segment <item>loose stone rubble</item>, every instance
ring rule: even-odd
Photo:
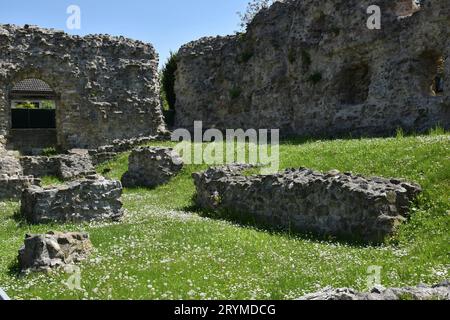
[[[88,152],[94,165],[97,165],[106,162],[115,158],[119,153],[129,151],[138,146],[150,143],[150,142],[164,140],[170,136],[169,132],[163,132],[158,136],[153,136],[143,137],[128,139],[119,140],[119,139],[113,141],[112,144],[102,146],[96,149],[92,149],[88,150]]]
[[[244,176],[243,171],[247,166],[234,165],[222,167],[211,168],[204,172],[193,174],[197,191],[196,202],[199,207],[220,212],[224,211],[239,215],[252,215],[258,222],[272,227],[300,232],[310,232],[320,235],[340,237],[373,243],[383,242],[385,237],[394,233],[397,226],[406,220],[409,215],[410,204],[422,190],[419,185],[395,179],[370,178],[334,171],[324,174],[304,168],[287,170],[279,174],[263,176]]]
[[[129,158],[129,168],[122,178],[122,183],[124,187],[147,187],[152,188],[167,183],[172,178],[180,172],[183,167],[183,161],[179,155],[171,148],[150,147],[142,147],[133,150]]]
[[[365,293],[361,293],[349,288],[343,288],[339,289],[327,288],[321,291],[303,296],[298,300],[380,300],[450,300],[450,284],[448,281],[431,287],[429,286],[423,285],[415,287],[397,288],[390,288],[376,287],[371,292]]]
[[[64,185],[44,188],[33,186],[27,189],[23,192],[21,204],[21,213],[29,223],[70,222],[93,221],[118,220],[124,215],[121,199],[122,187],[120,181],[108,180],[98,175],[94,175],[68,183]]]
[[[92,245],[88,234],[84,233],[70,233],[50,232],[46,234],[34,235],[26,235],[24,245],[19,251],[18,259],[20,268],[22,272],[48,271],[52,269],[77,263],[87,258],[91,251]]]

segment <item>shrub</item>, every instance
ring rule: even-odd
[[[247,49],[248,50],[243,51],[240,57],[239,62],[244,63],[248,62],[253,56],[254,54],[253,50]]]
[[[233,87],[230,91],[229,93],[232,100],[236,100],[235,99],[239,98],[242,92],[243,91],[239,88],[235,87]]]
[[[48,147],[43,149],[41,154],[43,155],[41,156],[45,156],[47,157],[57,155],[58,153],[55,147]]]
[[[245,11],[246,12],[238,12],[238,13],[240,20],[239,27],[240,25],[241,30],[243,30],[247,29],[247,26],[251,23],[254,18],[261,10],[269,8],[273,3],[278,2],[283,2],[286,0],[250,0]]]
[[[320,72],[317,72],[313,73],[313,74],[309,76],[308,81],[315,85],[315,84],[319,83],[322,79],[322,74]]]

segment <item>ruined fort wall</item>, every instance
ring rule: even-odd
[[[95,35],[83,37],[69,35],[59,31],[43,29],[31,26],[21,27],[10,25],[0,25],[0,135],[8,135],[10,127],[10,117],[9,94],[15,83],[28,78],[38,78],[48,83],[57,95],[57,125],[58,143],[65,148],[93,148],[111,143],[113,140],[155,135],[165,130],[159,96],[158,65],[158,56],[153,47],[149,44],[120,37],[113,37],[105,35]]]
[[[240,220],[245,219],[267,227],[301,233],[308,232],[324,236],[340,237],[344,239],[352,238],[374,243],[382,243],[386,236],[394,234],[400,224],[406,221],[410,214],[410,204],[422,190],[418,185],[397,179],[367,178],[347,172],[343,173],[333,170],[326,174],[303,168],[299,169],[289,169],[274,175],[248,175],[244,172],[249,166],[235,165],[207,169],[207,171],[193,174],[197,192],[195,198],[196,203],[200,208]]]
[[[227,37],[205,38],[186,44],[178,52],[178,70],[176,76],[176,127],[191,128],[195,120],[203,120],[204,127],[229,128],[280,128],[283,135],[335,135],[348,134],[381,135],[390,134],[400,127],[408,130],[423,131],[438,124],[450,128],[450,62],[449,58],[450,2],[443,0],[427,0],[422,8],[407,8],[402,1],[333,0],[325,1],[303,0],[276,4],[258,14],[245,33]],[[374,4],[379,5],[382,11],[381,30],[369,30],[366,25],[368,17],[367,8]],[[431,89],[439,58],[444,60],[444,92],[437,96]],[[401,18],[405,13],[412,13],[409,17]]]

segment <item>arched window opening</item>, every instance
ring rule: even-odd
[[[51,87],[44,81],[37,79],[26,79],[15,84],[11,91],[10,97],[11,101],[11,129],[56,129],[56,111],[55,94]]]

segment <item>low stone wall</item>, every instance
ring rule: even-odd
[[[117,157],[118,153],[114,152],[99,152],[96,150],[89,150],[89,152],[91,159],[93,165],[96,166],[105,163],[114,159]]]
[[[31,175],[38,177],[51,176],[56,176],[57,170],[57,162],[55,157],[33,156],[25,156],[20,158],[20,162],[22,166],[23,170],[26,174]]]
[[[183,162],[180,156],[171,148],[149,147],[142,147],[133,150],[129,158],[129,169],[122,178],[122,183],[124,187],[155,187],[166,183],[177,174],[178,174],[183,167]]]
[[[84,176],[92,174],[95,174],[95,169],[93,165],[90,157],[86,150],[75,153],[77,152],[68,155],[64,155],[58,156],[58,161],[59,165],[58,167],[57,176],[65,180]]]
[[[86,178],[68,183],[69,184],[53,187],[43,188],[34,186],[25,190],[22,195],[21,212],[28,222],[33,223],[64,222],[97,221],[110,220],[118,220],[123,216],[122,203],[120,199],[122,192],[122,187],[119,181],[108,180],[99,176],[91,176]]]
[[[0,147],[0,201],[7,200],[13,200],[20,199],[23,190],[33,185],[40,185],[40,180],[28,175],[24,175],[23,170],[19,161],[18,156],[13,152],[7,151]]]
[[[84,153],[76,153],[64,155],[59,155],[50,157],[40,156],[35,157],[31,156],[21,157],[20,162],[23,168],[23,172],[27,175],[31,175],[36,177],[55,176],[65,180],[79,177],[92,174],[96,171],[89,155],[87,151]]]
[[[94,149],[88,150],[90,156],[93,164],[96,165],[109,161],[115,158],[119,153],[128,151],[140,146],[150,143],[154,141],[162,141],[170,139],[170,132],[166,131],[157,136],[152,136],[133,138],[131,139],[115,140],[112,144],[99,147],[98,149]]]
[[[0,175],[19,175],[23,174],[23,171],[20,163],[18,159],[18,154],[15,153],[10,151],[6,151],[5,149],[1,149],[1,146],[0,148]]]
[[[28,188],[32,186],[39,186],[41,181],[40,179],[37,179],[31,176],[15,175],[17,176],[0,175],[0,201],[11,200],[16,200],[20,199],[23,191]]]
[[[24,242],[24,246],[20,249],[18,259],[20,268],[22,272],[33,271],[47,271],[51,269],[79,262],[87,258],[92,248],[92,245],[89,239],[89,235],[84,233],[70,233],[48,232],[50,233],[39,235],[27,235]]]
[[[422,191],[418,185],[394,179],[368,178],[335,171],[325,174],[306,169],[290,170],[275,175],[263,176],[244,176],[242,172],[246,167],[237,165],[210,169],[205,172],[193,174],[197,191],[196,202],[199,207],[216,211],[229,211],[235,214],[250,214],[261,223],[283,229],[288,229],[298,232],[311,232],[322,235],[356,239],[372,243],[382,242],[387,235],[391,235],[399,224],[405,221],[409,214],[410,203]]]
[[[450,300],[450,284],[448,281],[431,287],[430,286],[422,285],[416,287],[394,288],[375,287],[371,292],[365,293],[361,293],[349,288],[343,288],[339,289],[327,288],[321,291],[303,296],[298,300],[323,301],[356,300],[387,300],[391,301],[400,300]]]

